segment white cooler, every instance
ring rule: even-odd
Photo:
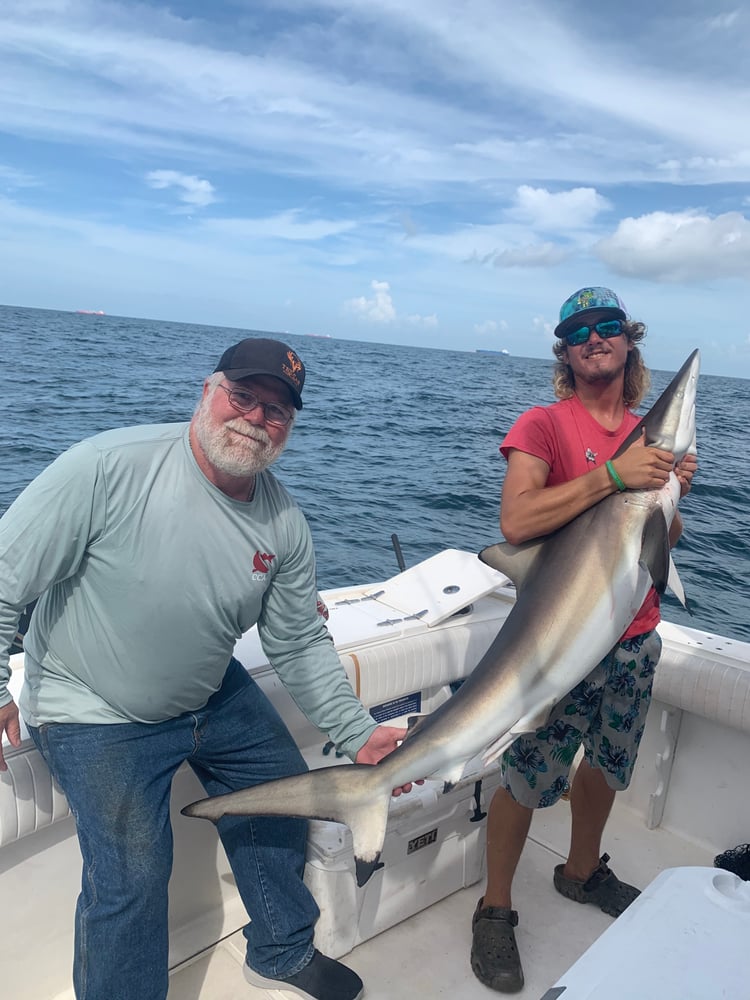
[[[470,773],[448,792],[443,792],[443,782],[430,780],[391,801],[385,841],[378,868],[364,886],[357,887],[351,833],[345,825],[311,820],[309,828],[305,879],[322,912],[316,925],[315,944],[325,954],[336,959],[348,953],[352,948],[454,892],[478,882],[484,876],[486,812],[499,780],[499,769],[495,763],[488,768]],[[348,758],[338,756],[319,731],[302,716],[270,667],[250,670],[256,681],[267,692],[294,735],[310,768],[349,763]],[[369,709],[377,720],[404,726],[408,713],[431,710],[450,696],[450,687],[444,685],[408,693]]]
[[[351,589],[327,594],[330,613],[329,626],[343,665],[358,695],[377,721],[404,726],[409,715],[430,713],[450,697],[456,682],[468,676],[496,635],[514,603],[513,590],[491,594],[508,579],[483,564],[472,554],[449,550],[383,584],[353,593]],[[341,957],[359,944],[456,891],[478,882],[484,876],[486,813],[500,777],[497,764],[483,770],[478,759],[469,764],[465,778],[445,794],[441,781],[429,781],[392,801],[380,866],[362,888],[356,884],[351,834],[344,825],[316,821],[310,822],[305,878],[322,912],[316,927],[316,947],[331,957]],[[299,711],[263,654],[255,629],[238,641],[235,654],[278,709],[312,769],[349,760],[338,757],[321,734]]]
[[[715,868],[682,867],[664,870],[540,1000],[705,1000],[748,1000],[750,996],[750,884],[732,873]]]
[[[472,783],[443,794],[441,784],[429,782],[395,801],[390,812],[381,864],[364,887],[358,887],[355,878],[351,836],[347,828],[340,825],[315,821],[310,824],[305,879],[321,910],[315,933],[315,945],[330,957],[339,958],[356,946],[452,893],[477,882],[484,875],[486,811],[498,780],[496,770],[476,784]]]

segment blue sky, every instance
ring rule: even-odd
[[[561,0],[553,4],[520,0],[233,0],[115,3],[104,0],[2,0],[0,15],[0,302],[48,308],[101,309],[113,314],[449,348],[504,348],[517,355],[549,358],[558,305],[583,284],[614,287],[634,317],[647,322],[646,358],[653,368],[676,369],[695,346],[702,349],[704,372],[750,377],[750,11],[745,4],[690,0],[610,5]]]

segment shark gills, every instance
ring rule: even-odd
[[[384,842],[391,790],[420,778],[440,778],[450,787],[462,778],[467,764],[480,755],[485,766],[498,757],[517,737],[544,725],[551,709],[611,650],[632,621],[653,584],[660,593],[675,576],[671,563],[668,534],[681,492],[675,472],[661,490],[629,490],[610,495],[549,536],[516,547],[503,542],[484,549],[478,558],[509,576],[517,587],[517,601],[496,638],[456,695],[416,725],[401,746],[375,766],[353,764],[329,767],[193,803],[182,810],[187,815],[218,821],[223,815],[289,815],[346,823],[352,833],[358,884],[363,885],[375,869]],[[618,451],[619,455],[644,433],[645,444],[673,452],[676,464],[688,453],[695,453],[695,403],[699,366],[699,353],[695,350]]]

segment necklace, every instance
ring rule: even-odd
[[[595,466],[597,463],[598,452],[593,450],[590,446],[587,446],[584,442],[579,415],[576,411],[576,404],[572,402],[572,414],[581,448],[588,466]],[[578,406],[585,408],[576,395],[575,398]]]

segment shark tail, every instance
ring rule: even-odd
[[[215,823],[227,815],[294,816],[302,818],[326,820],[345,824],[351,830],[358,885],[363,886],[377,867],[384,842],[392,789],[386,774],[381,769],[366,765],[349,764],[318,769],[304,774],[287,777],[226,794],[196,801],[182,809],[183,815],[208,819]]]

